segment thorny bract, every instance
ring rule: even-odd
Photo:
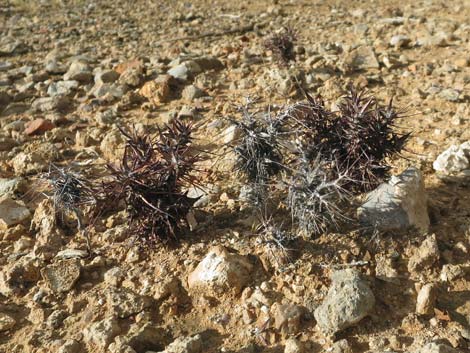
[[[277,264],[279,267],[287,265],[293,261],[293,253],[295,249],[293,248],[294,236],[289,232],[283,229],[282,224],[280,225],[275,223],[272,217],[264,216],[260,218],[261,221],[257,228],[258,233],[260,237],[260,240],[264,247],[267,255],[271,262]]]

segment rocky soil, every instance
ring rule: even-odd
[[[470,5],[467,0],[287,1],[147,1],[103,0],[44,1],[1,0],[0,6],[0,352],[70,353],[231,352],[468,352],[470,347],[470,96]],[[243,197],[243,179],[233,174],[233,156],[227,146],[237,135],[228,118],[240,119],[239,108],[250,96],[254,109],[275,111],[302,98],[295,87],[294,77],[312,94],[321,94],[333,107],[350,83],[365,86],[385,103],[393,96],[395,104],[407,110],[401,128],[413,134],[402,157],[391,160],[393,177],[373,194],[358,199],[358,219],[371,221],[377,226],[374,233],[357,226],[355,213],[343,230],[314,237],[298,237],[291,261],[281,264],[256,232],[257,216]],[[192,228],[179,243],[142,252],[130,242],[123,211],[93,220],[91,243],[94,254],[88,257],[85,237],[73,226],[58,226],[51,201],[44,194],[40,176],[52,164],[77,168],[92,178],[99,179],[106,163],[116,162],[122,156],[124,140],[117,126],[135,126],[136,130],[152,132],[178,116],[197,125],[197,146],[212,153],[204,165],[204,191],[190,190],[200,197]],[[289,25],[297,31],[296,60],[287,68],[277,66],[263,43],[267,36]]]

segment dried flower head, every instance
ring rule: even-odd
[[[271,35],[264,43],[264,47],[272,52],[274,58],[280,66],[281,65],[285,66],[291,61],[295,61],[295,56],[294,47],[297,36],[295,32],[292,28],[284,28],[283,30],[277,33]]]

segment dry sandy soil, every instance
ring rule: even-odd
[[[462,352],[470,351],[470,190],[467,182],[441,181],[431,167],[437,156],[451,145],[470,141],[470,1],[427,1],[225,1],[35,1],[3,0],[0,4],[0,168],[3,195],[23,203],[30,212],[21,225],[1,226],[0,242],[0,352],[134,352],[161,351],[176,338],[201,334],[203,352],[282,352],[288,339],[295,338],[306,352],[418,352],[426,343],[437,340]],[[365,86],[384,103],[394,96],[394,103],[408,112],[400,127],[412,134],[403,155],[390,161],[393,176],[413,165],[423,172],[431,222],[429,231],[365,232],[352,221],[336,232],[296,240],[296,256],[285,265],[272,261],[256,230],[256,211],[239,197],[244,179],[233,174],[231,153],[225,142],[230,118],[240,119],[239,109],[247,97],[254,99],[253,110],[276,110],[303,99],[292,84],[292,76],[301,77],[306,90],[335,104],[351,83]],[[50,222],[50,205],[40,191],[39,175],[51,164],[78,166],[84,174],[98,178],[106,162],[120,159],[123,143],[116,126],[136,126],[137,130],[152,132],[178,115],[197,125],[196,145],[213,153],[204,166],[205,200],[196,212],[197,228],[184,234],[181,243],[143,252],[130,244],[123,211],[96,220],[91,235],[93,258],[61,260],[55,255],[65,249],[87,249],[84,237],[73,228],[62,230]],[[341,268],[353,268],[361,272],[374,293],[376,304],[368,316],[333,337],[324,336],[312,314],[328,293],[332,271]],[[214,245],[221,245],[247,258],[254,268],[241,293],[206,293],[189,290],[187,278]],[[289,26],[297,31],[296,59],[289,68],[278,67],[262,44],[268,35]],[[425,239],[434,234],[438,248],[424,268],[411,272],[407,263]],[[436,301],[429,315],[416,314],[417,292],[426,283],[434,283]],[[164,80],[168,70],[189,57],[200,64],[185,80]],[[273,307],[288,304],[301,313],[280,325],[274,324]],[[46,271],[61,268],[66,290],[53,291]],[[68,87],[55,85],[77,60],[82,63]],[[111,317],[108,329],[89,332],[90,325]],[[128,301],[129,314],[119,318],[119,300]],[[289,216],[281,206],[276,218],[289,224]],[[106,79],[95,84],[100,71],[107,71]],[[128,290],[129,297],[119,299],[118,290]],[[37,129],[28,122],[43,118]],[[104,342],[89,337],[102,334]],[[150,333],[134,333],[146,327]],[[11,187],[3,185],[15,179]],[[198,352],[188,348],[180,352]]]

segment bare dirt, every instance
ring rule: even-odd
[[[84,339],[84,330],[92,324],[113,315],[107,297],[113,285],[104,275],[111,268],[120,267],[123,279],[119,286],[150,299],[151,305],[125,318],[117,318],[119,337],[147,323],[163,329],[165,338],[136,352],[161,351],[177,337],[202,333],[204,352],[282,352],[287,338],[296,337],[308,352],[328,352],[338,340],[346,339],[352,352],[416,352],[429,341],[440,340],[462,352],[470,351],[470,190],[467,183],[442,181],[431,168],[436,156],[453,144],[470,140],[470,3],[466,1],[227,1],[100,1],[8,1],[0,4],[0,147],[0,178],[24,178],[15,194],[33,214],[44,197],[39,194],[37,176],[52,160],[59,165],[79,164],[87,174],[98,178],[106,162],[120,158],[122,142],[102,143],[117,126],[133,126],[151,132],[180,113],[183,106],[191,109],[185,118],[198,125],[197,146],[213,153],[205,163],[204,181],[209,200],[195,212],[199,228],[182,236],[181,243],[141,253],[120,233],[126,226],[122,212],[95,220],[92,242],[95,257],[80,259],[80,276],[69,291],[53,293],[39,272],[28,282],[25,273],[13,275],[25,285],[19,293],[0,294],[0,312],[16,320],[13,327],[0,333],[0,352],[104,352],[119,348],[119,338],[111,348],[100,348]],[[233,173],[231,151],[224,143],[230,118],[241,118],[237,109],[247,97],[254,99],[253,109],[275,111],[302,98],[292,84],[282,78],[288,69],[304,77],[304,87],[313,94],[319,94],[334,104],[351,83],[364,85],[384,103],[393,97],[394,104],[407,110],[401,128],[412,133],[404,155],[390,160],[393,175],[412,165],[423,171],[431,221],[428,234],[412,231],[373,234],[358,228],[354,220],[336,232],[301,238],[295,243],[296,255],[290,263],[281,266],[270,258],[256,231],[257,213],[238,197],[244,180]],[[320,332],[312,315],[327,293],[333,269],[353,267],[361,271],[370,283],[377,302],[371,315],[331,339]],[[248,257],[255,268],[243,293],[212,296],[188,290],[187,278],[212,245],[222,245]],[[118,97],[109,93],[99,97],[93,96],[93,78],[61,96],[69,98],[63,107],[34,108],[41,97],[49,97],[48,88],[52,82],[63,80],[63,74],[44,71],[51,56],[68,71],[70,59],[79,56],[92,68],[113,69],[121,75],[119,84],[127,85],[128,92]],[[60,260],[38,251],[39,231],[30,228],[31,217],[25,224],[0,231],[0,271],[6,274],[20,259],[31,258],[37,271]],[[262,44],[266,37],[284,27],[292,27],[297,31],[296,60],[289,69],[278,67]],[[187,56],[216,58],[221,67],[208,66],[185,81],[157,85],[145,93],[143,86],[163,75],[173,66],[172,61]],[[408,270],[409,258],[430,234],[436,234],[440,258],[428,268],[417,272]],[[290,324],[289,333],[274,327],[271,308],[280,304],[296,304],[304,311],[300,322]],[[85,238],[72,229],[60,233],[56,244],[45,234],[46,243],[54,254],[63,249],[86,249]],[[434,312],[425,316],[416,314],[417,292],[425,283],[436,283],[437,299]],[[55,128],[26,135],[24,123],[39,118],[49,119]],[[360,67],[350,59],[357,47],[373,50],[372,64]],[[132,61],[142,68],[136,81],[123,83],[122,74]],[[206,97],[190,99],[181,91],[192,83],[206,92]],[[267,302],[257,307],[247,305],[252,291],[261,291]],[[455,264],[459,274],[449,280],[442,280],[443,267]],[[14,163],[20,153],[41,155],[32,162]],[[291,222],[281,201],[276,218]],[[56,324],[50,317],[60,309],[65,317]],[[385,267],[394,275],[386,280],[377,274]],[[77,341],[76,350],[64,350],[64,342]],[[393,36],[406,36],[399,45],[390,45]],[[45,294],[42,300],[33,299],[42,290]],[[166,291],[168,281],[178,283]],[[3,70],[1,63],[12,64]]]

